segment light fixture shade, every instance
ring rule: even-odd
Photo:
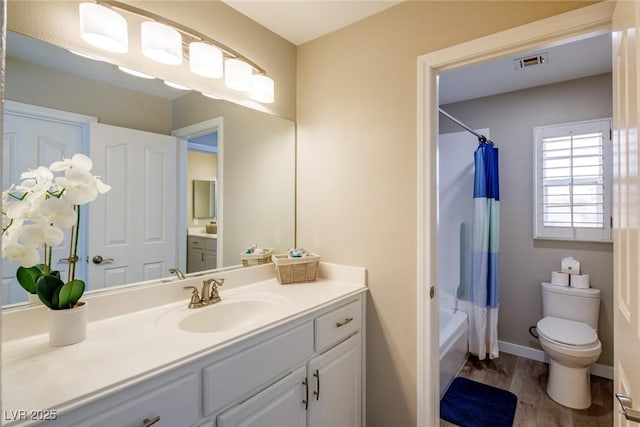
[[[170,81],[164,80],[164,84],[172,88],[180,90],[190,90],[190,88],[180,84]]]
[[[123,72],[136,77],[147,79],[155,79],[155,77],[148,74],[137,71],[126,67],[120,66],[118,66],[118,69]]]
[[[79,10],[80,35],[83,40],[92,45],[98,48],[112,52],[119,53],[124,53],[128,51],[128,40],[127,23],[126,19],[110,8],[93,3],[79,3]]]
[[[163,64],[174,65],[178,65],[182,63],[182,37],[178,31],[166,25],[156,22],[150,21],[142,22],[141,29],[141,47],[143,55],[152,60]]]
[[[241,60],[233,58],[227,58],[225,62],[224,72],[225,76],[225,84],[230,88],[240,91],[249,91],[251,87],[252,74],[253,70],[249,64]]]
[[[250,95],[252,99],[262,103],[274,103],[274,81],[266,75],[262,74],[254,74],[252,77],[252,83]]]
[[[214,46],[201,42],[193,42],[189,44],[189,60],[190,70],[194,73],[201,76],[209,78],[221,78],[223,74],[223,54],[221,50]]]

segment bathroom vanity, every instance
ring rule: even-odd
[[[216,269],[217,267],[217,234],[207,234],[203,228],[189,228],[187,238],[187,272],[190,273]]]
[[[46,309],[39,307],[4,310],[3,315],[3,425],[92,426],[219,426],[364,426],[364,366],[366,269],[321,263],[317,282],[281,286],[274,277],[274,266],[270,264],[173,281],[83,297],[91,309],[87,340],[69,347],[53,348],[48,346],[48,336],[42,325],[46,325]],[[198,309],[188,309],[189,294],[182,286],[197,286],[210,277],[226,278],[220,292],[222,302]]]

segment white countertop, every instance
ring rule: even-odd
[[[213,239],[217,238],[217,234],[214,234],[206,233],[206,229],[203,227],[189,227],[187,230],[187,236],[192,236],[208,238],[213,238]]]
[[[273,328],[343,298],[366,291],[364,269],[321,263],[321,277],[315,282],[282,286],[274,278],[240,286],[219,289],[222,299],[254,294],[267,294],[281,302],[276,309],[250,324],[226,331],[210,333],[193,333],[182,331],[172,319],[201,310],[215,310],[215,305],[199,309],[187,309],[188,296],[183,294],[180,301],[93,321],[88,324],[86,341],[71,346],[54,348],[49,346],[47,333],[2,342],[2,377],[3,411],[18,410],[69,408],[85,403],[113,387],[133,384],[155,373],[180,366],[195,358],[217,351],[243,339]],[[176,281],[161,286],[179,286],[185,281]],[[99,304],[99,298],[88,302]],[[113,304],[112,295],[108,303]]]

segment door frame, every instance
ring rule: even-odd
[[[217,239],[216,264],[220,269],[223,264],[224,218],[223,192],[224,172],[224,146],[223,117],[220,116],[173,130],[171,134],[179,139],[178,188],[178,198],[181,202],[179,204],[180,208],[178,214],[179,230],[184,230],[178,236],[181,241],[186,242],[186,231],[189,225],[186,222],[187,189],[186,175],[187,177],[188,140],[200,136],[216,131],[218,133],[217,174],[216,183],[217,203],[216,207],[217,233]],[[180,252],[179,256],[180,264],[184,266],[185,270],[187,265],[186,244],[184,244],[185,250]]]
[[[598,32],[611,31],[611,23],[615,2],[606,1],[578,9],[420,56],[417,61],[418,114],[417,147],[418,159],[417,172],[417,211],[418,245],[417,282],[417,426],[423,427],[439,425],[439,362],[438,334],[437,299],[429,296],[432,288],[439,295],[437,279],[437,187],[436,153],[439,121],[437,76],[441,72],[493,59],[525,50],[548,47],[571,40],[576,40]]]

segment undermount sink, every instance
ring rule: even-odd
[[[221,293],[222,301],[202,308],[189,309],[185,306],[165,314],[160,322],[161,326],[172,324],[182,331],[193,333],[210,333],[223,332],[253,324],[268,317],[277,312],[278,308],[283,306],[286,301],[283,298],[268,294],[247,294],[235,293],[226,294]]]
[[[223,300],[222,302],[198,309],[183,319],[179,323],[179,327],[188,332],[205,333],[218,332],[247,325],[255,322],[268,311],[274,308],[274,304],[261,300],[231,300],[227,301]]]

